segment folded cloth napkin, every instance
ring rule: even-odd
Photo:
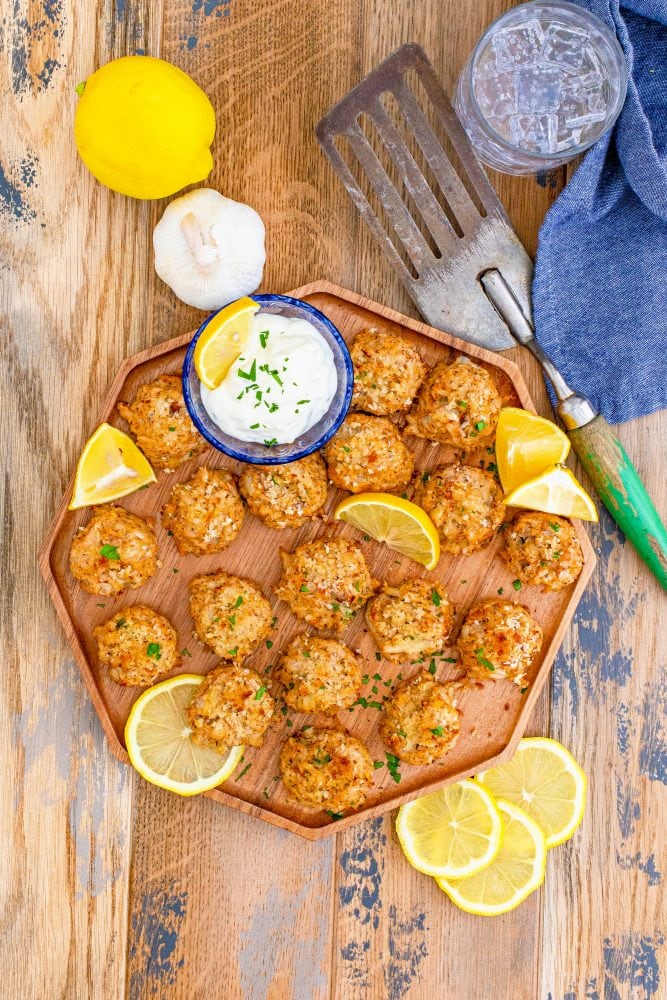
[[[614,129],[593,147],[547,215],[540,230],[533,293],[536,335],[574,389],[589,396],[611,423],[623,422],[667,406],[667,0],[577,0],[578,4],[596,14],[615,31],[626,56],[630,76],[626,102]]]

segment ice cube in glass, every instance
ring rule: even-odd
[[[524,149],[543,153],[556,151],[558,124],[557,115],[550,113],[543,114],[521,114],[513,115],[510,119],[510,141]]]
[[[557,67],[541,66],[519,68],[515,74],[515,82],[517,98],[517,111],[522,112],[544,112],[557,109],[560,97],[560,72]]]
[[[484,73],[477,76],[474,85],[475,96],[481,111],[487,119],[495,118],[502,119],[513,113],[516,109],[516,100],[513,76],[489,68]]]
[[[496,57],[497,68],[502,71],[511,71],[520,66],[535,65],[539,58],[544,36],[539,20],[533,19],[521,25],[499,31],[492,39],[492,44]]]
[[[577,73],[581,68],[590,37],[588,32],[571,27],[555,22],[549,26],[545,34],[544,43],[541,54],[544,60],[557,66],[567,73]]]

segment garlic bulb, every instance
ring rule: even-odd
[[[265,259],[264,239],[265,227],[258,213],[248,205],[234,201],[209,188],[199,188],[174,200],[168,205],[154,230],[153,239],[156,272],[183,302],[203,310],[214,310],[255,291],[261,281]]]

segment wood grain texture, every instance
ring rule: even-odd
[[[295,530],[274,531],[247,511],[238,538],[223,552],[204,557],[181,558],[161,525],[160,513],[176,482],[187,482],[198,467],[223,468],[238,476],[244,465],[210,448],[171,473],[160,472],[155,484],[124,499],[122,506],[155,525],[159,541],[159,571],[139,589],[104,599],[84,592],[69,572],[69,554],[76,532],[89,521],[89,510],[68,511],[73,482],[68,487],[39,557],[41,568],[113,752],[127,763],[123,731],[138,692],[115,684],[98,662],[94,629],[124,608],[141,602],[167,616],[187,651],[186,670],[206,673],[220,661],[193,636],[188,587],[193,576],[222,571],[257,582],[272,601],[273,621],[270,639],[248,657],[247,663],[262,675],[281,707],[261,749],[246,749],[243,770],[208,795],[214,799],[312,840],[331,834],[506,759],[523,734],[567,628],[595,565],[595,557],[582,525],[574,524],[585,557],[582,572],[572,585],[553,593],[526,586],[517,599],[541,625],[545,640],[528,673],[527,695],[510,682],[468,685],[460,694],[461,728],[458,742],[440,763],[424,768],[402,767],[400,788],[385,768],[376,771],[374,785],[362,809],[333,823],[324,812],[300,808],[275,780],[279,752],[284,740],[305,725],[325,727],[331,718],[288,712],[273,674],[276,660],[304,626],[274,594],[282,573],[281,550],[292,551],[296,545],[332,535],[362,541],[359,531],[333,520],[333,511],[347,493],[330,488],[323,516]],[[325,281],[289,292],[323,312],[350,344],[359,331],[370,328],[400,336],[415,345],[428,366],[452,359],[464,352],[490,371],[504,404],[534,408],[518,368],[506,360]],[[336,723],[364,741],[374,759],[384,763],[386,747],[378,734],[379,712],[398,676],[408,678],[425,667],[401,662],[400,669],[380,657],[361,613],[345,632],[344,641],[361,656],[367,681],[361,693],[373,704],[338,713]],[[477,553],[457,558],[445,554],[428,579],[452,600],[460,622],[472,603],[503,592],[511,599],[512,576],[496,556],[503,540],[499,533],[492,543]],[[164,374],[180,371],[189,334],[131,357],[123,363],[97,419],[125,427],[117,412],[118,400],[133,401],[139,387]],[[412,560],[368,539],[362,547],[373,577],[394,586],[424,574]],[[418,475],[457,458],[454,450],[406,435]],[[456,651],[448,645],[430,664],[441,681],[461,678],[460,667],[447,661]],[[470,466],[487,465],[485,447],[465,456]]]
[[[169,0],[3,2],[0,74],[3,97],[0,198],[3,349],[1,446],[5,460],[2,624],[4,645],[0,822],[5,849],[0,855],[1,950],[4,993],[27,1000],[228,997],[234,1000],[431,1000],[435,996],[473,1000],[655,1000],[665,992],[667,954],[662,878],[665,867],[665,597],[607,519],[592,537],[601,562],[554,670],[552,732],[574,751],[592,777],[588,815],[571,844],[552,852],[545,888],[507,917],[485,922],[458,912],[398,854],[389,818],[371,820],[331,842],[311,845],[204,799],[186,804],[131,778],[110,756],[34,566],[36,550],[120,359],[196,326],[200,314],[181,305],[152,275],[150,228],[164,204],[140,205],[100,189],[78,163],[71,138],[74,85],[112,55],[141,50],[166,56],[193,74],[211,95],[219,118],[211,185],[255,205],[267,222],[269,255],[263,288],[278,292],[323,276],[414,316],[414,311],[318,151],[311,129],[324,111],[382,57],[411,39],[423,45],[449,89],[481,30],[512,2],[439,0]],[[491,177],[526,248],[534,252],[540,220],[562,186],[563,173],[536,179]],[[664,413],[620,428],[619,436],[664,514]],[[539,411],[550,412],[538,370],[519,350],[510,353],[520,365]],[[547,731],[550,701],[543,693],[530,730]]]

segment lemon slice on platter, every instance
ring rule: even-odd
[[[362,493],[347,498],[338,505],[334,513],[334,519],[345,521],[396,551],[409,557],[429,569],[434,569],[440,557],[440,543],[437,529],[424,510],[410,501],[388,493]]]
[[[565,433],[553,422],[523,409],[505,406],[500,412],[497,425],[495,447],[498,472],[504,492],[509,493],[524,482],[537,476],[550,466],[563,463],[570,452],[570,442]]]
[[[521,740],[513,757],[508,762],[478,774],[476,778],[489,792],[522,808],[540,826],[545,836],[548,849],[570,838],[581,822],[585,808],[587,781],[584,773],[572,756],[558,741],[543,737],[530,737]]]
[[[547,851],[544,836],[538,825],[522,810],[510,802],[499,799],[497,805],[502,815],[503,829],[499,850],[489,865],[480,871],[460,880],[452,880],[441,877],[436,878],[437,884],[459,908],[480,916],[494,916],[508,912],[520,904],[525,898],[543,883],[545,872]]]
[[[69,510],[73,510],[118,499],[156,481],[156,476],[147,459],[128,435],[107,423],[102,423],[86,442],[78,463]]]
[[[195,674],[183,674],[165,680],[144,691],[133,705],[125,729],[125,741],[131,763],[146,780],[160,787],[183,796],[191,796],[213,789],[229,778],[243,756],[244,746],[234,746],[225,754],[198,746],[191,738],[191,731],[186,710],[204,678]]]
[[[578,481],[570,469],[562,465],[554,465],[544,471],[538,476],[523,483],[506,496],[504,501],[507,506],[521,507],[570,518],[598,522],[599,518],[594,502]]]
[[[407,859],[416,869],[430,875],[452,878],[460,878],[475,873],[491,863],[500,846],[502,829],[501,817],[492,797],[474,781],[466,779],[401,806],[396,821],[396,832]]]
[[[202,383],[209,389],[215,389],[223,381],[233,364],[241,354],[248,340],[251,331],[253,318],[260,308],[258,303],[246,296],[234,301],[213,315],[197,342],[194,353],[194,361],[195,369]]]

